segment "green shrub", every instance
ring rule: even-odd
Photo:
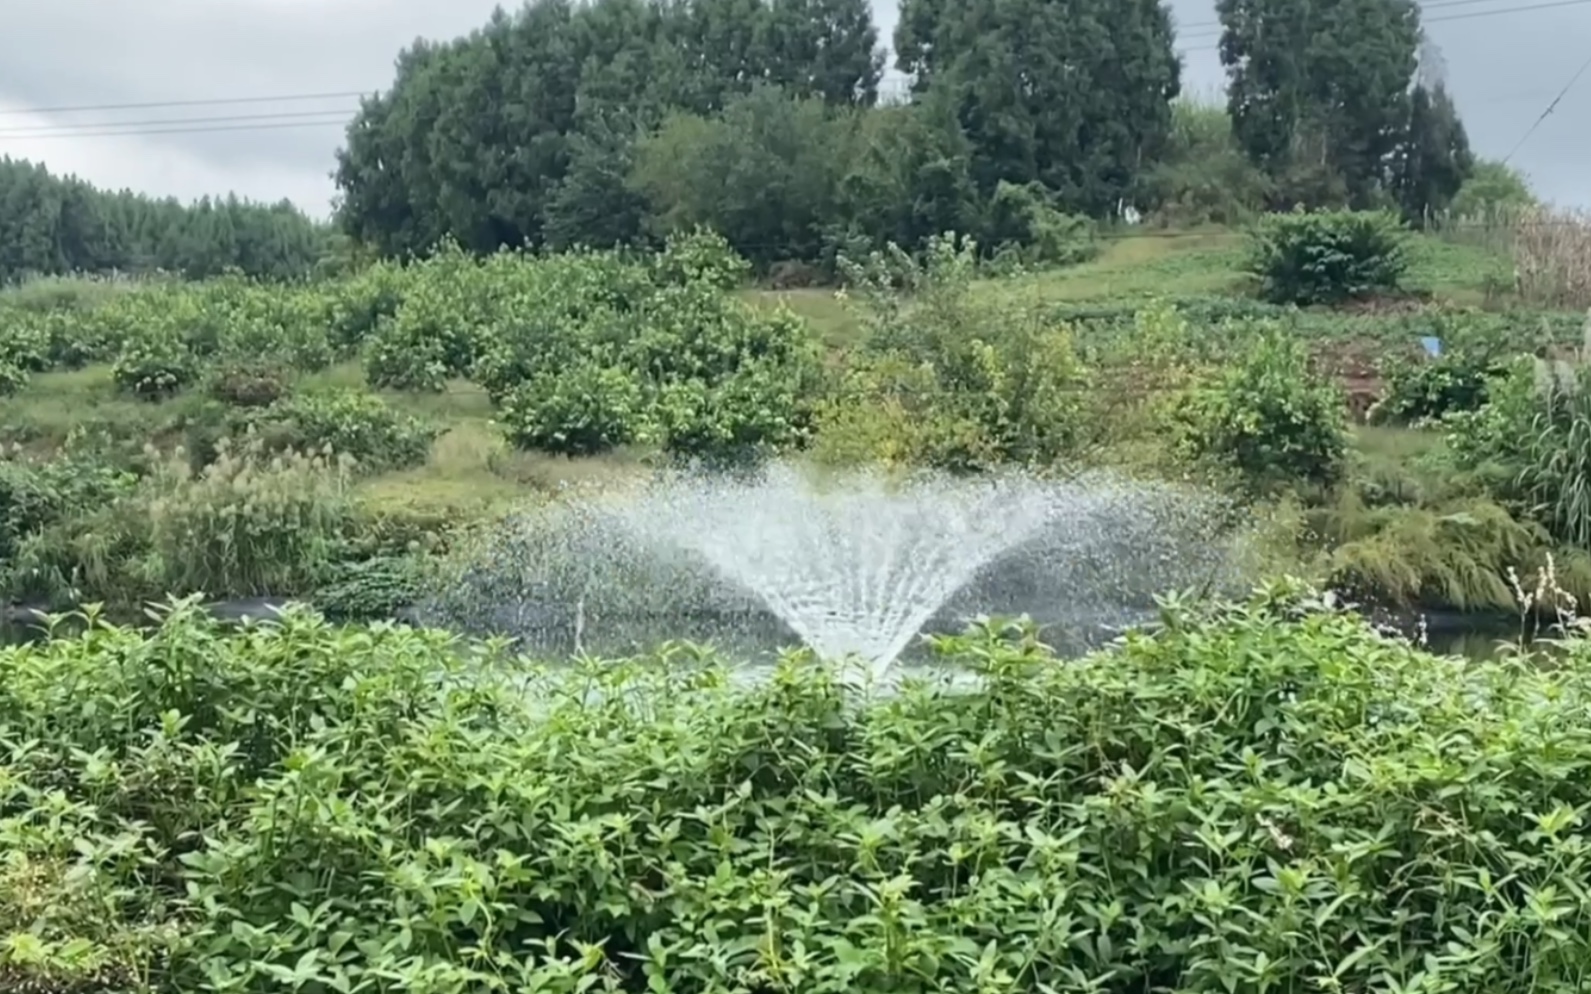
[[[26,372],[41,372],[50,368],[50,337],[45,319],[27,312],[6,313],[0,310],[0,365],[9,365]]]
[[[993,257],[999,262],[1024,266],[1059,266],[1079,264],[1095,257],[1099,250],[1093,223],[1086,218],[1070,215],[1057,208],[1055,196],[1037,183],[1019,184],[1000,181],[989,203],[983,241],[994,248]]]
[[[542,373],[511,393],[501,403],[498,416],[509,442],[516,447],[569,455],[593,455],[636,441],[647,432],[644,392],[635,375],[624,368],[588,362],[556,372]]]
[[[847,264],[849,287],[861,310],[867,346],[819,417],[817,449],[824,461],[873,460],[917,462],[957,471],[986,469],[998,464],[1052,466],[1076,454],[1084,440],[1087,373],[1078,359],[1070,329],[1050,318],[1043,303],[1018,299],[990,299],[974,289],[978,268],[976,244],[969,240],[933,239],[921,261],[897,250],[875,254],[862,264]]]
[[[114,314],[125,298],[118,294],[105,304],[91,311],[63,310],[47,312],[40,317],[49,335],[48,362],[51,368],[76,369],[92,363],[111,361],[120,347],[120,338],[114,326]]]
[[[380,261],[351,278],[338,281],[332,296],[331,340],[340,355],[354,355],[385,321],[389,321],[402,305],[407,274],[400,265]]]
[[[29,379],[28,373],[19,367],[5,362],[0,362],[0,397],[12,396],[26,386]]]
[[[1371,410],[1369,419],[1375,423],[1413,424],[1428,420],[1438,420],[1451,413],[1479,410],[1486,402],[1489,382],[1503,370],[1495,357],[1478,355],[1461,351],[1447,351],[1437,357],[1399,357],[1384,368],[1385,383],[1384,394]]]
[[[273,358],[233,358],[216,365],[206,376],[206,391],[211,398],[233,407],[250,408],[267,407],[285,397],[291,390],[296,373],[285,363]]]
[[[642,377],[646,394],[647,421],[656,426],[664,449],[679,456],[716,461],[754,457],[794,446],[804,438],[810,422],[810,399],[822,374],[816,341],[806,324],[785,308],[769,312],[750,305],[706,281],[662,289],[643,303],[639,318],[642,331],[622,346],[619,362]]]
[[[1591,376],[1580,370],[1566,388],[1552,387],[1540,394],[1532,422],[1513,440],[1520,468],[1515,481],[1518,496],[1557,538],[1576,548],[1591,549]]]
[[[113,380],[120,389],[146,400],[161,400],[198,381],[199,365],[194,355],[183,341],[174,335],[153,332],[146,336],[131,337],[125,341],[112,369]]]
[[[362,470],[375,471],[407,468],[425,463],[437,433],[436,427],[398,412],[379,397],[357,390],[296,393],[234,424],[235,435],[241,426],[253,432],[266,452],[295,451],[313,453],[330,451],[354,461]]]
[[[327,989],[429,989],[893,992],[1171,990],[1199,994],[1276,990],[1577,992],[1591,944],[1579,921],[1583,813],[1591,804],[1591,650],[1576,640],[1560,666],[1434,658],[1279,588],[1203,615],[1170,601],[1159,632],[1061,666],[1026,633],[984,628],[940,643],[947,662],[981,675],[973,690],[922,682],[885,696],[847,693],[834,669],[797,656],[749,686],[730,665],[673,648],[646,659],[539,670],[440,634],[388,627],[341,631],[299,611],[256,631],[229,634],[181,607],[154,632],[96,627],[84,636],[1,650],[0,740],[16,743],[3,789],[16,814],[0,872],[0,926],[35,957],[10,961],[17,991],[100,973],[159,977],[162,990],[271,989],[313,970]]]
[[[12,557],[23,540],[71,514],[111,502],[130,490],[134,478],[120,470],[92,460],[70,456],[58,459],[38,461],[0,453],[0,564]]]
[[[311,596],[312,602],[329,617],[341,620],[378,620],[392,618],[395,613],[416,603],[424,592],[424,564],[415,557],[402,556],[332,564],[323,583]]]
[[[1504,374],[1489,380],[1486,404],[1477,411],[1452,413],[1445,419],[1446,451],[1454,467],[1478,481],[1491,495],[1519,515],[1541,523],[1555,539],[1577,549],[1591,548],[1591,388],[1591,375],[1583,362],[1555,362],[1521,357],[1506,366]]]
[[[651,259],[651,268],[655,279],[662,285],[704,285],[722,291],[733,291],[743,286],[751,272],[751,265],[734,251],[727,239],[710,230],[699,228],[690,232],[670,236],[663,250]]]
[[[484,266],[450,245],[413,271],[412,282],[391,319],[380,320],[365,344],[365,367],[368,383],[381,389],[439,392],[449,378],[465,375],[472,369],[482,347],[482,336],[492,314],[494,284],[487,280]]]
[[[116,520],[122,505],[135,491],[138,477],[119,467],[71,447],[58,458],[42,461],[0,456],[0,601],[8,599],[54,604],[75,601],[84,583],[98,580],[93,589],[98,592],[120,591],[136,597],[139,592],[118,581],[125,564],[136,562],[140,553],[120,540]]]
[[[1348,443],[1345,400],[1336,385],[1313,374],[1305,351],[1295,339],[1275,329],[1261,328],[1244,355],[1212,382],[1189,392],[1175,414],[1179,430],[1178,448],[1187,456],[1234,471],[1254,490],[1265,491],[1299,482],[1327,484],[1339,477]]]
[[[1407,265],[1402,224],[1393,214],[1380,212],[1323,211],[1268,215],[1258,226],[1253,237],[1248,270],[1260,279],[1260,294],[1265,301],[1281,304],[1334,304],[1398,290]]]

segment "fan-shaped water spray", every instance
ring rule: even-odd
[[[1067,627],[1124,621],[1144,608],[1149,594],[1230,577],[1231,545],[1221,537],[1222,502],[1213,495],[1099,474],[1058,481],[1017,473],[972,478],[923,473],[899,481],[868,471],[815,481],[793,466],[778,463],[751,477],[668,473],[632,490],[569,497],[504,528],[437,601],[434,618],[454,628],[511,634],[541,646],[555,630],[562,644],[617,652],[663,638],[688,637],[742,645],[795,635],[824,657],[861,659],[879,676],[925,628],[984,613],[1026,613]]]
[[[1101,516],[1119,505],[1122,491],[1101,482],[1058,484],[1016,474],[968,479],[926,474],[896,483],[879,474],[857,474],[819,487],[788,466],[776,466],[754,479],[677,479],[660,486],[635,503],[616,510],[617,517],[640,536],[696,553],[727,579],[756,596],[822,657],[857,658],[880,670],[894,660],[935,613],[988,563],[1062,520],[1082,531],[1094,531]]]
[[[821,656],[832,658],[859,657],[875,666],[889,665],[948,599],[994,557],[1032,537],[1055,516],[1058,490],[1018,476],[963,480],[927,476],[895,484],[876,474],[850,477],[829,488],[816,487],[787,466],[777,466],[754,480],[674,480],[618,513],[621,520],[652,539],[695,552],[726,578],[758,597]]]

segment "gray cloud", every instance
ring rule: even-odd
[[[41,137],[62,125],[351,110],[354,100],[37,115],[31,108],[368,90],[388,85],[396,52],[417,37],[453,37],[485,23],[495,0],[141,0],[137,4],[102,0],[8,0],[0,44],[0,153],[34,159],[105,185],[186,197],[235,191],[261,199],[290,198],[316,213],[325,211],[333,189],[328,175],[341,129],[325,126],[111,137]],[[1427,11],[1428,33],[1445,57],[1448,82],[1480,154],[1505,155],[1584,59],[1591,36],[1591,4],[1449,20],[1438,19],[1523,5],[1529,0],[1489,0]],[[1515,159],[1549,199],[1591,207],[1591,184],[1580,164],[1591,152],[1591,82],[1588,75],[1531,138]],[[1212,0],[1172,0],[1174,15],[1185,28],[1186,90],[1217,96],[1223,79],[1214,49]],[[896,0],[875,0],[875,10],[886,35],[893,29]],[[289,123],[288,118],[237,124]]]

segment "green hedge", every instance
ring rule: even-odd
[[[1581,991],[1591,960],[1583,814],[1591,800],[1591,651],[1576,646],[1552,673],[1521,662],[1464,665],[1381,639],[1351,617],[1310,612],[1280,588],[1205,618],[1168,605],[1165,629],[1079,663],[1059,664],[1028,639],[975,632],[943,648],[987,677],[979,691],[922,687],[864,699],[842,689],[829,668],[793,657],[762,687],[732,683],[724,666],[677,648],[651,659],[537,674],[441,635],[383,628],[339,630],[307,617],[228,637],[183,611],[152,634],[108,629],[0,654],[0,975],[8,989],[156,989],[166,991],[1018,991]]]

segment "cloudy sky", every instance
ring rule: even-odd
[[[355,97],[285,98],[366,91],[389,85],[396,51],[417,37],[453,37],[485,22],[493,0],[5,0],[5,26],[0,32],[0,154],[46,162],[55,171],[76,174],[100,185],[189,198],[232,191],[261,200],[288,198],[315,214],[327,214],[333,190],[329,175],[343,122],[358,102]],[[1441,49],[1449,83],[1480,155],[1506,155],[1591,53],[1591,0],[1424,0],[1428,35]],[[1591,208],[1591,71],[1587,73],[1514,158],[1547,199]],[[1222,78],[1214,49],[1213,0],[1171,0],[1184,37],[1187,90],[1218,94]],[[873,0],[883,32],[892,32],[897,0]],[[260,98],[249,104],[173,106],[171,102]],[[129,104],[163,105],[73,112],[59,109]]]

